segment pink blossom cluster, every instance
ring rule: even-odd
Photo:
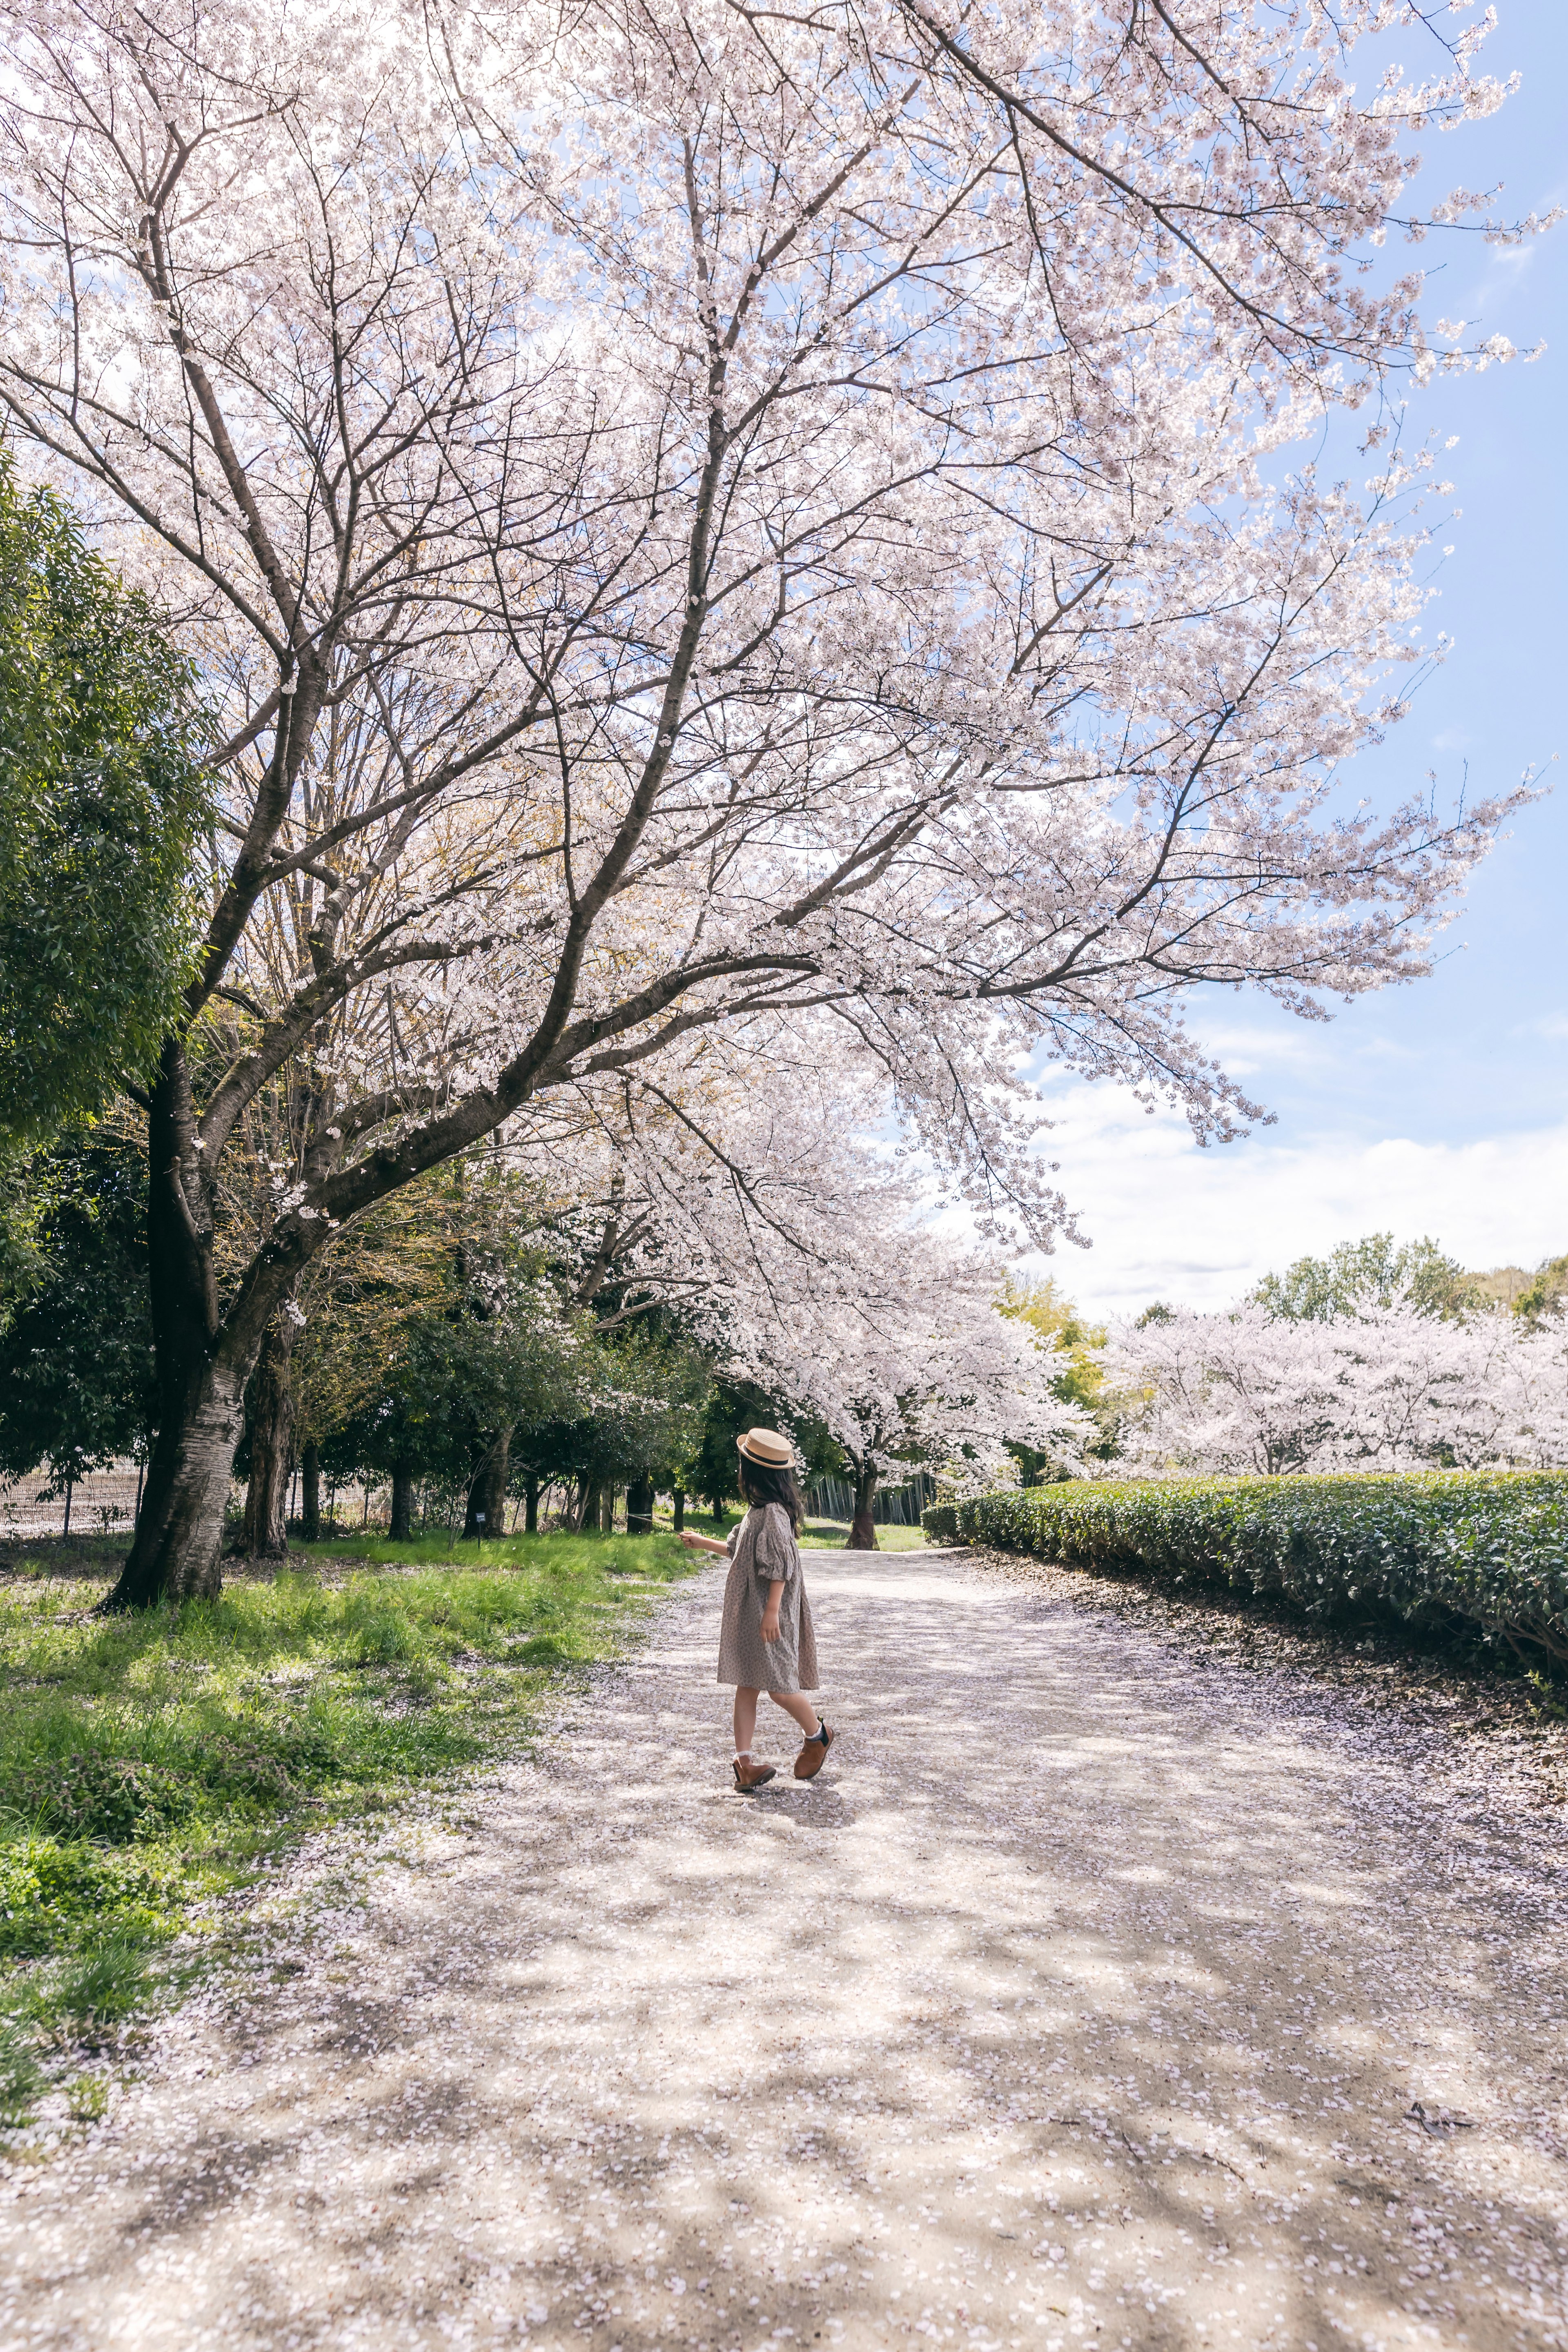
[[[1568,1318],[1549,1316],[1536,1328],[1500,1312],[1443,1319],[1403,1298],[1384,1306],[1370,1298],[1332,1320],[1275,1318],[1252,1303],[1218,1315],[1182,1311],[1142,1325],[1120,1325],[1101,1358],[1123,1408],[1120,1472],[1246,1475],[1568,1465]]]

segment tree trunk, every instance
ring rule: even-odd
[[[846,1549],[878,1549],[879,1546],[873,1512],[873,1506],[878,1482],[876,1468],[857,1469],[855,1479],[854,1508]]]
[[[256,1286],[245,1327],[220,1330],[212,1250],[212,1215],[201,1178],[188,1077],[181,1049],[173,1041],[164,1047],[149,1105],[149,1294],[154,1339],[159,1420],[129,1556],[104,1609],[114,1612],[217,1595],[222,1582],[220,1559],[234,1450],[243,1422],[244,1392],[283,1285],[268,1297]]]
[[[524,1493],[525,1513],[524,1532],[532,1535],[538,1533],[538,1519],[540,1484],[538,1477],[530,1473],[524,1479]]]
[[[655,1496],[652,1480],[645,1476],[628,1485],[626,1495],[626,1530],[628,1535],[652,1533]]]
[[[496,1538],[505,1534],[504,1517],[509,1475],[510,1431],[502,1431],[491,1438],[476,1469],[468,1493],[463,1539],[475,1541],[488,1535]]]
[[[581,1498],[574,1517],[577,1532],[602,1532],[605,1512],[605,1489],[601,1481],[586,1474],[582,1482]]]
[[[289,1481],[293,1467],[293,1401],[291,1384],[291,1355],[295,1327],[291,1318],[281,1312],[268,1327],[250,1390],[248,1406],[251,1458],[242,1537],[237,1550],[251,1559],[286,1559],[288,1552],[287,1513]]]
[[[309,1543],[320,1542],[321,1533],[321,1457],[319,1445],[312,1441],[304,1447],[301,1458],[301,1489],[300,1532],[302,1540]]]
[[[388,1537],[391,1541],[405,1543],[411,1541],[415,1487],[412,1467],[407,1459],[401,1459],[395,1465],[392,1475],[391,1521]]]
[[[673,1492],[672,1499],[673,1507],[673,1530],[678,1534],[684,1530],[685,1491],[677,1487]]]
[[[110,1612],[152,1606],[160,1601],[216,1597],[222,1588],[221,1550],[234,1454],[243,1423],[244,1377],[226,1363],[207,1360],[205,1349],[174,1410],[167,1411],[153,1448],[132,1545],[119,1581],[104,1605]]]

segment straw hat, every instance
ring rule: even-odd
[[[788,1441],[774,1432],[761,1428],[753,1428],[742,1433],[737,1440],[739,1453],[746,1459],[757,1465],[776,1469],[787,1469],[793,1466],[793,1450]]]

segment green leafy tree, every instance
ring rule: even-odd
[[[1062,1351],[1063,1370],[1050,1385],[1061,1401],[1078,1403],[1095,1415],[1100,1436],[1085,1450],[1093,1458],[1107,1458],[1114,1452],[1120,1416],[1108,1391],[1100,1353],[1106,1344],[1106,1328],[1088,1323],[1050,1276],[1025,1281],[1008,1274],[997,1302],[1000,1313],[1030,1325],[1044,1345],[1057,1344]],[[1033,1485],[1045,1478],[1054,1481],[1063,1476],[1059,1457],[1009,1441],[1008,1451],[1018,1463],[1023,1484]]]
[[[1552,1257],[1543,1262],[1514,1304],[1512,1312],[1533,1326],[1542,1316],[1559,1308],[1568,1296],[1568,1255]]]
[[[1303,1255],[1282,1273],[1265,1276],[1248,1297],[1278,1319],[1331,1321],[1352,1311],[1357,1301],[1369,1298],[1384,1307],[1404,1297],[1426,1312],[1444,1318],[1464,1317],[1485,1303],[1469,1276],[1429,1237],[1395,1246],[1392,1233],[1379,1233],[1337,1245],[1324,1259]]]
[[[786,1403],[751,1382],[720,1380],[713,1381],[694,1445],[678,1466],[679,1486],[708,1501],[715,1517],[721,1517],[725,1502],[740,1498],[738,1437],[756,1425],[774,1429],[790,1438],[800,1456],[805,1479],[822,1473],[842,1477],[846,1468],[843,1452],[820,1423],[796,1412]]]
[[[0,1136],[37,1137],[67,1117],[93,1112],[121,1082],[150,1068],[190,971],[197,918],[192,855],[207,814],[194,669],[171,647],[150,606],[86,545],[79,520],[53,491],[21,488],[9,457],[0,450]]]
[[[10,1295],[0,1340],[0,1475],[15,1478],[44,1466],[57,1489],[108,1461],[146,1449],[155,1412],[153,1351],[147,1285],[146,1156],[138,1137],[103,1128],[67,1131],[54,1144],[29,1156],[26,1168],[29,1249],[23,1289]]]

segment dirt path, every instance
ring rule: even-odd
[[[47,2168],[14,2173],[0,2221],[0,2344],[68,2347],[1563,2347],[1568,2234],[1562,1830],[1455,1820],[1414,1775],[1394,1730],[1344,1729],[1292,1703],[1289,1678],[1198,1664],[1191,1649],[943,1559],[831,1559],[809,1562],[841,1749],[819,1782],[743,1801],[726,1790],[725,1697],[710,1681],[720,1586],[710,1572],[673,1597],[641,1656],[605,1676],[552,1747],[474,1801],[466,1831],[441,1835],[300,1940],[297,1974],[258,1977],[248,2004],[193,2003],[107,2126]]]

